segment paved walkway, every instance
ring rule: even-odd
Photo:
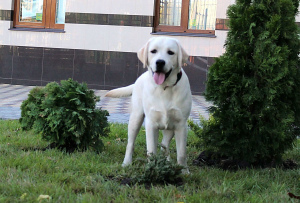
[[[21,115],[20,104],[21,106],[22,101],[26,99],[29,92],[34,87],[30,86],[13,85],[5,84],[0,84],[0,119],[19,119]],[[97,108],[107,109],[110,115],[107,119],[111,122],[128,123],[130,111],[130,98],[109,98],[102,96],[108,91],[104,90],[95,90],[95,94],[100,97],[100,102],[96,103]],[[194,96],[193,94],[192,109],[190,116],[194,121],[199,122],[199,115],[201,115],[208,119],[208,114],[207,109],[210,104],[206,102],[203,96]]]

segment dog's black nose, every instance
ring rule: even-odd
[[[156,67],[158,72],[163,70],[163,69],[165,65],[165,61],[160,59],[156,61]]]

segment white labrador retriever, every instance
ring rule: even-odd
[[[163,137],[162,144],[169,154],[169,145],[171,140],[175,135],[177,154],[177,163],[187,167],[187,154],[186,150],[187,138],[187,120],[190,114],[192,100],[189,82],[187,76],[182,68],[182,64],[187,61],[188,56],[176,39],[164,37],[157,37],[149,40],[146,45],[139,50],[138,55],[139,60],[148,68],[148,71],[141,75],[134,84],[129,86],[112,90],[105,95],[108,97],[121,97],[132,96],[132,108],[129,121],[128,130],[128,142],[125,157],[123,162],[123,166],[131,164],[135,140],[145,117],[145,122],[147,149],[148,154],[156,154],[158,143],[158,134],[159,130],[163,130]],[[188,168],[184,171],[188,174]]]

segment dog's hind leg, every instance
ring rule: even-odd
[[[162,147],[161,147],[163,151],[165,151],[168,161],[170,161],[170,158],[169,147],[171,139],[174,137],[174,131],[172,130],[163,130],[163,137],[161,145],[162,143]]]
[[[128,142],[127,144],[125,156],[122,166],[126,166],[132,163],[132,157],[134,149],[134,145],[136,138],[137,135],[140,129],[144,119],[144,115],[143,112],[139,111],[140,112],[135,112],[131,113],[128,126]]]

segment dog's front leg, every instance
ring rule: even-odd
[[[184,127],[179,128],[176,130],[175,131],[176,147],[177,151],[177,160],[178,164],[186,167],[187,168],[183,170],[183,173],[189,173],[189,171],[187,167],[187,153],[186,149],[187,141],[187,136],[188,130],[186,125],[184,125]]]
[[[130,116],[128,127],[128,142],[127,144],[125,156],[122,166],[126,166],[132,163],[132,157],[134,149],[134,145],[136,138],[144,119],[144,115],[141,110],[139,113],[132,113]]]
[[[165,153],[166,152],[167,159],[169,162],[171,158],[170,157],[169,147],[171,139],[174,137],[174,131],[172,130],[163,130],[163,137],[161,145],[162,143],[162,149]]]
[[[146,118],[145,122],[146,134],[147,153],[148,156],[154,154],[156,154],[157,150],[158,140],[158,134],[159,130],[153,125],[152,121],[151,121]]]

